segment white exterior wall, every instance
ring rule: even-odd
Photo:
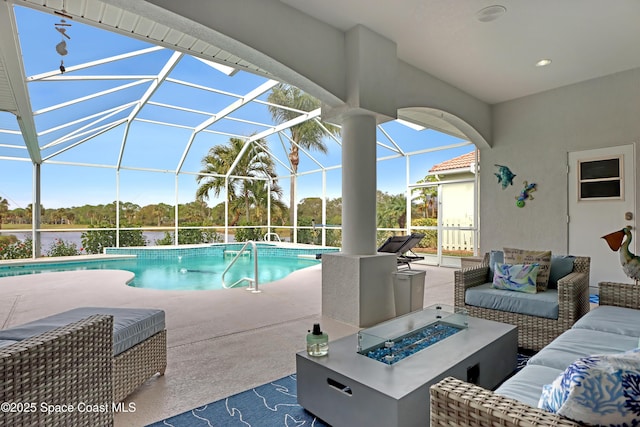
[[[533,249],[549,249],[557,253],[568,253],[567,196],[567,152],[628,144],[640,141],[640,68],[624,72],[499,104],[493,107],[494,148],[481,150],[480,195],[481,253],[506,246],[526,246]],[[523,208],[516,208],[513,197],[521,190],[523,179],[539,184],[534,199]],[[513,185],[504,190],[497,184],[495,164],[508,165],[517,176]],[[636,205],[640,200],[638,193],[640,185],[636,182]]]

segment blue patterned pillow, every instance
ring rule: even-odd
[[[514,265],[496,262],[495,264],[492,288],[501,289],[529,293],[537,293],[536,280],[539,270],[539,265],[535,263],[533,264],[514,264]]]
[[[640,417],[640,348],[619,354],[591,356],[579,359],[567,368],[552,384],[544,386],[538,407],[576,421],[592,425],[615,426],[636,426]]]

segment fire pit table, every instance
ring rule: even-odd
[[[328,356],[312,357],[304,351],[296,354],[298,402],[307,410],[327,423],[336,426],[371,426],[376,425],[409,427],[429,425],[429,387],[444,377],[452,376],[490,389],[494,388],[515,370],[517,361],[517,330],[515,326],[467,316],[466,312],[446,305],[435,305],[393,319],[330,343]]]

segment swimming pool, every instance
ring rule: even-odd
[[[129,285],[134,287],[167,290],[199,290],[222,289],[222,273],[242,245],[228,244],[193,248],[163,248],[159,247],[137,248],[108,248],[106,252],[110,255],[128,255],[136,257],[121,259],[25,264],[17,266],[0,266],[0,277],[49,272],[100,269],[115,269],[131,271],[136,275]],[[259,281],[260,285],[284,278],[293,272],[319,263],[314,254],[337,251],[333,248],[318,248],[314,249],[296,248],[285,248],[272,245],[260,244],[258,248]],[[229,285],[244,277],[253,277],[253,254],[246,253],[240,257],[225,276],[225,283]],[[249,284],[244,281],[235,287],[245,287]]]

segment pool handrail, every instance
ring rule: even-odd
[[[223,288],[228,289],[233,287],[245,280],[249,282],[248,290],[252,291],[252,293],[258,293],[262,292],[258,288],[258,254],[257,247],[256,243],[252,240],[248,240],[236,254],[232,261],[230,263],[225,269],[221,276],[222,284]],[[238,280],[231,285],[227,286],[224,280],[225,275],[229,270],[233,266],[237,260],[247,248],[250,244],[253,250],[254,266],[254,279],[247,277],[242,278]]]
[[[270,237],[273,236],[275,236],[278,242],[281,242],[281,239],[277,233],[273,232],[269,232],[265,234],[263,238],[264,241],[271,241]],[[269,237],[269,240],[266,239]]]

